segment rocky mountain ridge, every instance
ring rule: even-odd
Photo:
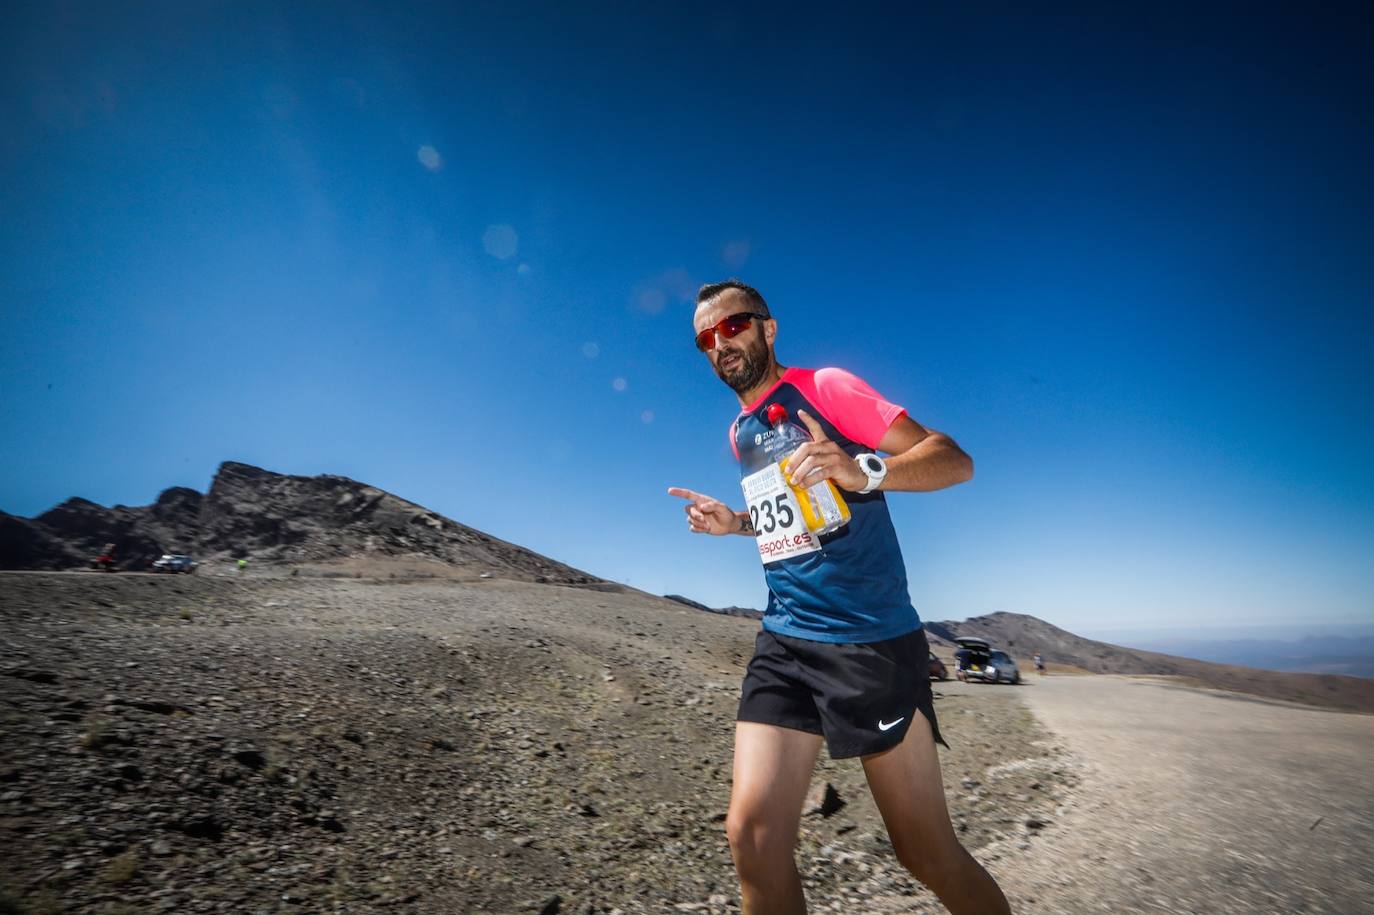
[[[431,562],[445,567],[522,580],[614,588],[614,584],[462,524],[378,488],[339,475],[294,476],[231,461],[221,464],[206,494],[184,487],[167,488],[152,505],[106,507],[75,497],[29,520],[0,512],[0,569],[60,570],[87,567],[107,543],[113,543],[118,569],[141,569],[163,552],[187,552],[202,560],[243,557],[272,562],[324,562],[358,557]]]
[[[758,620],[763,618],[763,612],[755,609],[731,605],[723,608],[714,608],[681,595],[669,594],[663,596],[669,600],[677,602],[698,610],[722,615],[739,617]]]

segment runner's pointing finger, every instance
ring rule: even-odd
[[[688,489],[677,487],[668,488],[668,494],[690,500],[691,504],[705,511],[713,511],[721,506],[720,501],[714,498]]]
[[[797,412],[798,417],[804,422],[815,441],[829,441],[828,437],[817,420],[804,410],[799,408]]]
[[[689,500],[689,506],[694,506],[705,511],[712,511],[720,506],[720,502],[712,497],[679,487],[672,487],[668,489],[668,494]]]

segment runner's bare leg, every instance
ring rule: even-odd
[[[918,710],[902,743],[886,751],[862,757],[865,774],[900,863],[937,895],[952,915],[1010,915],[1009,904],[994,880],[958,841],[951,824],[944,795],[938,755],[928,721]]]
[[[795,852],[802,808],[823,739],[820,735],[756,722],[737,722],[731,799],[725,827],[741,884],[744,915],[804,915],[806,908],[800,877],[796,867]]]

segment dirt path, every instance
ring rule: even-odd
[[[1018,693],[1045,724],[1058,733],[1084,768],[1076,802],[1025,849],[994,866],[1024,912],[1085,913],[1330,913],[1334,915],[1374,913],[1374,717],[1312,710],[1147,680],[1112,677],[1037,678]]]

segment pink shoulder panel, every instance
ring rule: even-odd
[[[810,371],[799,371],[794,378],[788,378],[807,399],[813,403],[837,429],[847,437],[877,451],[882,439],[893,422],[906,412],[905,408],[887,401],[862,379],[840,368],[829,367]]]

